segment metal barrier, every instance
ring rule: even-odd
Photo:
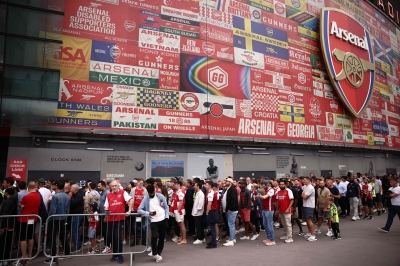
[[[39,255],[41,244],[43,229],[42,220],[40,216],[31,214],[33,215],[0,215],[0,265],[2,262],[17,261],[17,265],[24,265]],[[38,244],[36,254],[32,254],[35,239]]]
[[[66,215],[62,214],[49,216],[45,226],[44,251],[44,255],[49,258],[50,266],[55,262],[58,266],[58,260],[87,256],[109,256],[130,255],[130,266],[134,258],[134,254],[144,253],[147,249],[149,244],[148,237],[148,227],[146,223],[147,218],[142,217],[137,213],[131,213],[129,217],[125,217],[125,213],[111,214],[106,214],[70,214]]]

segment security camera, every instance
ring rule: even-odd
[[[39,138],[35,138],[34,141],[34,143],[36,146],[40,146],[41,144],[41,139]]]

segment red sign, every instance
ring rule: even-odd
[[[200,37],[201,39],[209,41],[223,44],[231,46],[233,46],[233,31],[231,30],[219,27],[204,23],[200,22]]]
[[[232,46],[225,45],[208,41],[189,38],[185,37],[181,37],[181,53],[196,55],[207,57],[230,62],[234,62],[234,50]]]
[[[76,103],[106,105],[111,105],[109,100],[112,99],[112,95],[113,91],[111,86],[109,84],[81,81],[66,79],[60,79],[60,96],[59,101],[63,102]]]
[[[350,112],[356,117],[360,116],[367,106],[371,98],[374,84],[374,73],[375,67],[370,35],[359,22],[351,17],[346,13],[336,9],[326,8],[322,10],[321,19],[321,40],[323,53],[327,67],[328,72],[333,82],[333,85],[342,101]]]
[[[15,178],[13,179],[15,180],[24,181],[26,180],[27,166],[27,159],[17,159],[11,158],[13,159],[9,159],[8,170],[8,176]]]

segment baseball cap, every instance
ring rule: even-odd
[[[178,184],[182,186],[184,184],[179,180],[178,180],[174,183],[177,184]]]
[[[136,179],[133,179],[132,181],[135,185],[138,181]]]
[[[239,184],[243,185],[247,185],[246,181],[240,181]]]
[[[40,183],[46,183],[46,180],[43,178],[39,178],[38,181]]]
[[[270,183],[268,181],[264,180],[260,183],[263,185],[268,185]]]
[[[91,205],[89,206],[97,208],[98,206],[97,202],[93,202],[89,204]]]
[[[228,178],[225,180],[232,183],[233,181],[233,179],[232,178]]]

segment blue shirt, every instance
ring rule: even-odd
[[[360,197],[358,196],[362,193],[359,193],[360,188],[359,184],[353,181],[354,182],[349,182],[348,186],[347,187],[347,193],[348,197]]]
[[[105,213],[104,209],[104,205],[107,197],[107,195],[109,192],[109,190],[105,190],[101,193],[100,197],[99,212],[100,213]]]
[[[150,200],[149,196],[145,196],[140,205],[138,208],[138,213],[143,216],[146,217],[146,225],[150,224],[149,223],[149,211],[148,211],[150,208]],[[165,212],[165,218],[168,219],[169,217],[169,207],[165,198],[162,194],[157,193],[156,192],[155,197],[157,197],[160,202],[160,206],[164,208]]]
[[[49,218],[51,215],[68,214],[69,214],[70,204],[70,198],[64,191],[60,191],[55,194],[52,198],[50,207],[49,212]],[[59,216],[52,218],[55,220],[66,220],[66,216]]]
[[[18,205],[18,215],[19,215],[22,209],[21,209],[19,205],[22,199],[25,195],[29,194],[30,193],[26,190],[20,190],[22,191],[18,192],[18,200],[17,205],[18,203],[17,207]]]

